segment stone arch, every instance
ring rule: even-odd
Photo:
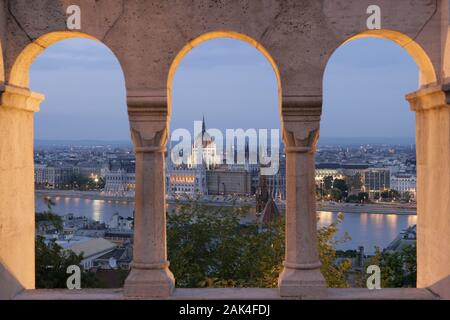
[[[29,88],[29,71],[32,64],[36,57],[40,55],[45,49],[58,42],[63,40],[79,38],[88,39],[104,44],[103,42],[88,34],[80,32],[64,31],[58,31],[45,34],[26,46],[16,58],[10,72],[8,80],[8,84],[19,87]],[[108,46],[108,50],[112,50]]]
[[[3,83],[5,81],[4,76],[4,65],[3,54],[3,50],[1,40],[0,43],[0,83]]]
[[[425,219],[433,220],[437,218],[428,212],[441,212],[441,210],[425,210],[428,201],[423,200],[429,197],[424,193],[429,187],[422,187],[426,185],[434,186],[438,185],[435,178],[432,183],[427,183],[432,171],[428,168],[420,163],[424,157],[430,153],[426,148],[430,146],[429,133],[423,129],[424,126],[422,118],[431,119],[423,112],[416,112],[424,105],[432,105],[435,111],[445,105],[441,100],[445,95],[436,92],[436,88],[442,74],[437,74],[438,67],[435,68],[428,52],[414,39],[400,32],[392,30],[380,29],[382,30],[369,30],[353,35],[339,45],[331,54],[328,58],[339,48],[352,41],[367,38],[376,38],[388,40],[400,46],[414,61],[418,67],[419,75],[418,84],[419,90],[415,93],[406,95],[406,100],[408,100],[411,107],[411,111],[415,111],[415,135],[417,167],[416,197],[417,205],[417,243],[417,287],[421,288],[429,286],[430,281],[425,285],[426,281],[421,279],[432,278],[431,272],[425,272],[425,268],[432,269],[426,259],[433,254],[436,261],[440,260],[443,261],[442,254],[443,250],[433,249],[435,251],[431,253],[432,249],[428,249],[429,245],[423,240],[429,233],[434,234],[427,226],[433,224],[428,221],[424,222]],[[446,266],[448,275],[448,258],[441,264]],[[435,195],[441,192],[436,186]],[[446,284],[448,293],[448,278]],[[439,235],[439,242],[443,236]],[[444,167],[441,163],[440,168]],[[426,139],[422,138],[424,135]]]
[[[0,77],[0,145],[2,160],[0,164],[0,217],[6,221],[4,228],[7,232],[0,234],[0,283],[5,283],[6,289],[0,291],[0,298],[10,298],[23,289],[35,289],[35,248],[34,241],[35,234],[34,217],[35,213],[34,190],[34,162],[33,158],[34,134],[34,112],[38,111],[44,96],[29,90],[29,80],[30,68],[35,58],[47,48],[57,42],[68,39],[79,38],[89,39],[100,42],[94,37],[84,33],[76,32],[61,31],[48,33],[26,45],[15,58],[10,73],[6,75],[6,82],[3,89]],[[18,212],[11,216],[9,212]]]
[[[386,29],[381,29],[379,30],[369,30],[353,35],[342,43],[339,47],[345,45],[345,44],[354,40],[371,37],[389,40],[394,42],[404,49],[414,60],[418,66],[419,70],[419,84],[423,86],[435,83],[437,82],[437,77],[435,69],[431,60],[424,48],[418,44],[415,40],[400,32]]]
[[[170,66],[167,81],[167,93],[168,101],[167,105],[168,109],[168,119],[170,123],[172,107],[172,82],[178,67],[185,56],[194,48],[204,42],[215,39],[224,38],[239,40],[249,44],[255,48],[265,57],[272,67],[277,79],[278,89],[278,106],[280,117],[280,121],[282,124],[282,89],[280,72],[277,64],[269,52],[256,40],[244,34],[232,31],[214,31],[205,33],[190,41],[183,47],[175,57]]]
[[[443,79],[447,79],[450,78],[450,27],[448,27],[446,33],[447,33],[446,36],[444,52],[443,61],[444,61],[443,66]]]

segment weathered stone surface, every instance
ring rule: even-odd
[[[196,0],[188,2],[171,0],[167,1],[149,0],[134,1],[108,0],[91,1],[87,0],[56,1],[34,0],[8,1],[6,20],[7,47],[5,61],[6,76],[10,77],[11,70],[18,56],[30,42],[52,32],[66,32],[67,36],[72,32],[65,29],[66,9],[70,4],[79,5],[81,9],[82,26],[80,32],[103,42],[117,55],[123,68],[128,89],[166,89],[169,69],[178,53],[188,42],[205,34],[221,31],[239,33],[255,40],[270,53],[279,68],[284,95],[302,95],[321,94],[323,71],[330,56],[336,48],[351,37],[366,32],[367,8],[373,2],[368,0],[337,1],[333,0],[283,1],[264,0],[260,1],[220,1]],[[429,58],[430,73],[442,68],[443,56],[442,47],[447,33],[446,4],[442,1],[425,0],[421,1],[406,0],[400,1],[381,0],[376,3],[382,8],[382,30],[375,35],[368,34],[364,36],[376,36],[388,38],[408,48],[408,46],[416,43],[422,47],[411,49],[412,54],[418,61],[424,52]],[[439,81],[442,74],[435,72]],[[383,30],[393,30],[394,34]]]
[[[175,290],[172,296],[164,298],[158,297],[149,299],[194,300],[274,300],[283,299],[296,300],[299,298],[287,297],[280,297],[277,289],[249,288],[216,288],[194,289],[180,289]],[[335,300],[434,300],[439,298],[426,289],[405,288],[372,290],[357,288],[349,289],[327,289],[325,295],[320,299]],[[134,297],[136,298],[125,297],[122,289],[93,289],[71,290],[63,290],[59,289],[51,290],[39,289],[41,290],[27,290],[15,297],[16,300],[108,300],[131,299],[143,299]]]
[[[172,0],[96,0],[20,0],[0,1],[0,297],[11,297],[20,290],[34,288],[34,204],[33,181],[33,114],[43,97],[29,92],[29,69],[34,59],[50,45],[68,38],[86,38],[103,42],[117,57],[125,74],[131,135],[137,152],[136,193],[136,222],[133,270],[125,286],[125,293],[130,296],[160,297],[170,295],[174,285],[173,276],[168,268],[166,249],[164,187],[164,154],[171,113],[171,82],[179,62],[190,49],[204,41],[224,36],[245,41],[262,52],[272,65],[279,81],[280,111],[284,141],[287,146],[287,247],[285,269],[280,277],[280,295],[295,297],[319,296],[326,291],[318,266],[314,194],[314,149],[318,137],[322,102],[322,84],[325,67],[334,50],[347,41],[365,37],[377,37],[391,40],[402,46],[419,65],[421,90],[408,98],[417,114],[418,190],[418,286],[429,288],[443,297],[450,298],[450,118],[447,87],[442,85],[450,75],[449,3],[442,0],[379,0],[375,3],[381,7],[381,30],[367,30],[368,6],[374,4],[372,0],[298,0],[223,1],[201,0],[184,1]],[[79,5],[81,9],[81,30],[71,31],[66,28],[66,10],[69,5]],[[375,292],[364,297],[380,297]]]
[[[289,99],[289,107],[282,107],[283,111],[290,110],[283,113],[283,140],[285,144],[286,156],[286,249],[284,267],[279,279],[280,296],[319,297],[325,295],[326,283],[320,271],[320,263],[318,251],[315,182],[314,174],[315,170],[315,162],[314,157],[319,134],[319,112],[321,105],[321,101],[317,99],[309,99],[309,103],[305,98]]]
[[[31,93],[27,90],[7,86],[2,89],[0,104],[0,299],[7,299],[12,297],[19,291],[23,289],[33,289],[35,281],[34,272],[35,259],[34,234],[35,230],[34,221],[35,217],[34,208],[34,175],[33,152],[33,112],[38,109],[38,105],[43,98],[40,94]]]
[[[437,86],[420,90],[406,97],[411,105],[411,109],[416,112],[416,130],[418,187],[417,212],[418,216],[417,229],[417,286],[421,288],[429,288],[445,299],[450,299],[450,249],[450,107],[450,86],[448,84],[441,86]]]

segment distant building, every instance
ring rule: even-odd
[[[174,165],[170,156],[167,157],[166,168],[166,190],[168,195],[171,196],[179,194],[184,194],[192,196],[208,194],[207,177],[206,171],[213,169],[218,165],[220,165],[220,154],[217,149],[216,143],[206,130],[206,126],[204,118],[203,119],[201,133],[196,137],[191,147],[191,153],[187,160],[187,162],[179,165]],[[180,150],[180,157],[182,155],[183,150]]]
[[[266,176],[268,192],[271,197],[276,200],[286,200],[286,159],[284,154],[280,153],[279,169],[277,173],[273,175],[268,175]]]
[[[370,168],[365,170],[363,176],[362,175],[363,181],[363,185],[364,191],[368,193],[371,198],[375,197],[378,193],[378,195],[382,192],[390,189],[390,170],[383,168]]]
[[[58,166],[52,166],[36,164],[34,173],[35,177],[35,185],[40,188],[55,189],[62,188],[70,183],[73,176],[75,172],[73,166],[64,165]]]
[[[222,150],[217,150],[217,146],[214,138],[209,135],[206,129],[205,119],[203,117],[202,126],[202,130],[200,134],[196,137],[192,146],[191,154],[188,159],[187,164],[189,168],[193,168],[199,165],[203,165],[206,169],[206,170],[210,170],[217,166],[221,164],[221,156]]]
[[[330,176],[334,179],[342,179],[343,177],[341,169],[318,169],[316,168],[315,174],[315,178],[316,182],[319,182],[324,180],[325,178]]]
[[[77,163],[76,167],[79,174],[84,177],[89,178],[102,176],[102,170],[103,166],[99,163],[94,161],[81,161]]]
[[[415,175],[407,174],[398,174],[394,176],[391,176],[390,181],[390,188],[399,192],[402,196],[407,193],[409,193],[414,199],[416,195],[416,185],[417,179]]]
[[[190,168],[186,166],[175,167],[168,163],[166,173],[166,187],[168,195],[185,194],[192,196],[199,195],[204,195],[208,194],[206,178],[206,171],[204,165],[199,165]]]
[[[345,163],[341,165],[341,171],[343,175],[349,177],[349,176],[353,176],[357,174],[363,176],[365,170],[366,170],[370,167],[366,164],[354,163]]]
[[[105,172],[105,184],[104,193],[109,195],[120,196],[134,196],[135,186],[135,172],[128,172],[123,169],[119,169],[116,171],[109,171],[109,170]]]
[[[252,180],[251,173],[243,167],[232,167],[222,166],[213,170],[209,170],[206,172],[207,180],[207,184],[208,194],[213,195],[250,195],[252,190],[251,185]]]
[[[105,232],[104,237],[106,239],[120,246],[122,246],[128,244],[133,243],[133,231],[131,230],[109,230]]]
[[[68,214],[61,217],[62,219],[64,228],[73,229],[79,229],[86,228],[90,222],[88,218],[84,216],[75,216],[72,212]]]
[[[68,241],[56,241],[56,243],[65,249],[73,252],[78,255],[83,253],[83,259],[81,262],[82,267],[86,270],[91,269],[94,265],[94,260],[103,255],[114,250],[117,246],[113,243],[103,238],[81,238],[75,239],[75,238]]]
[[[369,167],[368,165],[364,164],[351,164],[343,163],[345,164],[335,163],[316,163],[315,178],[316,182],[322,181],[325,177],[330,176],[334,179],[343,179],[346,177],[353,176],[357,174],[363,176],[365,172]]]
[[[262,175],[260,177],[258,186],[255,194],[256,206],[256,213],[262,213],[265,208],[268,201],[269,201],[270,195],[267,188],[267,180],[266,176]]]
[[[93,266],[98,269],[108,270],[109,268],[114,270],[119,268],[124,269],[129,269],[132,260],[131,247],[125,248],[117,248],[98,257],[94,259]]]
[[[264,224],[268,224],[272,222],[281,215],[275,203],[271,197],[270,196],[262,212],[258,212],[256,213],[259,221],[263,223]]]
[[[134,220],[132,217],[123,217],[118,214],[120,213],[115,213],[111,218],[108,224],[107,225],[108,229],[116,231],[117,230],[133,230]]]

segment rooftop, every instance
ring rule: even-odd
[[[72,246],[66,247],[77,254],[83,253],[84,258],[86,258],[99,253],[108,251],[109,250],[113,250],[116,246],[115,244],[103,238],[96,238],[88,240],[77,243]]]

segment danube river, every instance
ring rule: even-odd
[[[394,214],[368,213],[344,213],[344,221],[340,224],[338,237],[341,237],[346,231],[353,239],[337,246],[340,249],[355,249],[359,246],[364,246],[366,251],[370,253],[374,251],[374,246],[385,247],[398,235],[400,231],[411,225],[416,224],[417,216],[404,214],[400,215]],[[53,211],[61,215],[72,213],[78,216],[86,216],[98,221],[104,222],[108,222],[111,216],[117,212],[123,216],[132,216],[134,203],[125,201],[97,200],[80,198],[58,197],[51,197],[55,204]],[[337,219],[337,213],[322,211],[318,211],[319,223],[319,227],[331,224]],[[42,196],[36,196],[36,211],[42,211],[46,209]]]

